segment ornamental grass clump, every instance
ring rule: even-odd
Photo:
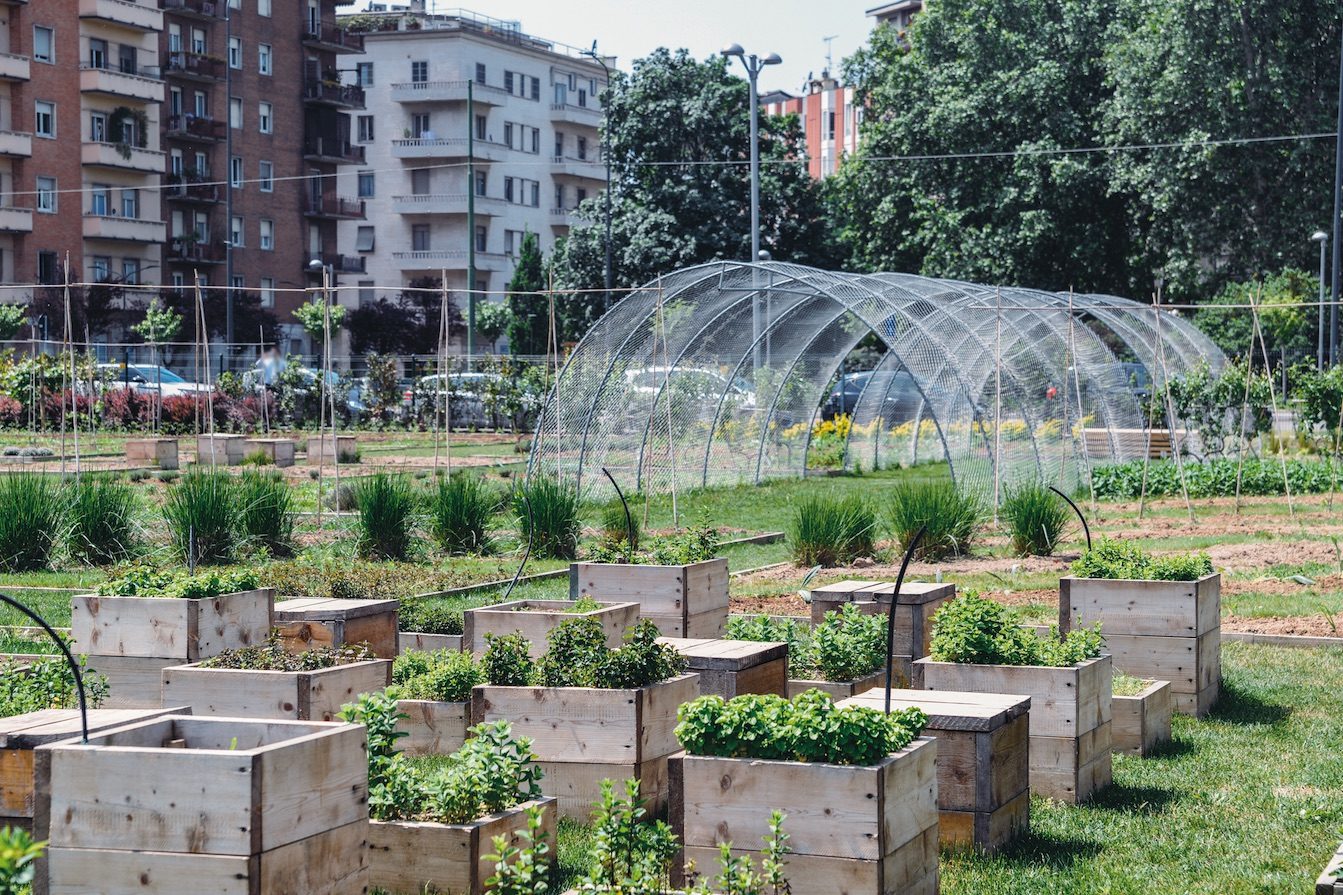
[[[1069,517],[1069,508],[1060,496],[1043,483],[1032,482],[1007,490],[1000,509],[1000,515],[1007,525],[1011,535],[1013,552],[1020,557],[1051,555],[1057,546]]]
[[[822,622],[813,629],[792,619],[779,619],[767,615],[731,617],[726,631],[729,639],[763,642],[783,642],[788,644],[789,678],[845,683],[865,677],[883,668],[887,640],[885,614],[865,615],[856,605],[847,604],[838,611],[827,612]]]
[[[287,556],[293,553],[293,532],[297,516],[292,491],[280,474],[246,470],[239,478],[236,487],[238,533],[242,541],[249,546],[261,548],[278,557]]]
[[[514,510],[517,516],[520,535],[525,543],[530,537],[533,552],[537,557],[570,560],[577,559],[578,540],[581,529],[579,496],[575,488],[547,476],[532,476],[514,493]]]
[[[830,695],[812,688],[790,700],[776,695],[749,694],[726,701],[717,695],[703,696],[680,706],[675,736],[690,755],[870,766],[905,747],[920,735],[928,720],[922,709],[910,708],[887,713],[860,706],[837,707]]]
[[[163,506],[163,513],[171,541],[178,555],[185,561],[200,564],[224,564],[234,557],[238,544],[235,522],[237,513],[236,488],[233,478],[224,471],[199,469],[189,472],[169,490]]]
[[[441,478],[429,501],[430,528],[435,538],[446,552],[453,555],[490,553],[492,546],[488,530],[490,520],[499,502],[498,494],[478,476],[459,473]]]
[[[410,552],[412,526],[415,507],[415,495],[409,479],[397,474],[378,473],[361,480],[355,487],[355,499],[358,510],[357,549],[363,558],[391,560],[404,560]]]
[[[862,556],[869,556],[874,552],[875,515],[868,503],[856,494],[838,498],[822,494],[804,497],[796,506],[788,535],[794,561],[803,566],[829,566],[845,565]]]
[[[968,554],[984,515],[982,503],[974,493],[962,491],[951,481],[903,482],[892,488],[887,516],[891,533],[901,551],[906,550],[920,529],[927,528],[915,555],[920,560],[935,560]]]
[[[395,699],[425,700],[443,702],[466,702],[474,686],[485,683],[484,671],[471,652],[454,650],[440,650],[431,652],[411,651],[403,653],[393,661],[392,684],[386,692]]]
[[[1101,538],[1098,544],[1083,553],[1070,567],[1074,575],[1081,578],[1178,581],[1195,581],[1213,573],[1212,560],[1204,553],[1151,557],[1135,543]]]
[[[566,621],[549,631],[546,654],[534,662],[530,659],[530,643],[519,633],[500,636],[486,635],[487,647],[482,662],[489,684],[499,686],[582,687],[605,689],[633,689],[650,686],[680,675],[686,668],[686,659],[670,646],[658,643],[659,631],[650,620],[642,620],[627,632],[623,645],[614,649],[607,646],[604,628],[595,618],[585,617]]]
[[[135,492],[129,485],[108,477],[85,475],[70,486],[68,543],[71,558],[94,565],[103,565],[124,560],[134,552],[136,541],[135,525],[139,504]]]
[[[11,572],[34,571],[49,568],[52,559],[68,528],[66,495],[55,478],[41,473],[10,473],[0,477],[0,571]]]
[[[1022,626],[1015,612],[1000,604],[970,591],[946,603],[936,614],[928,658],[940,662],[994,665],[1067,667],[1098,657],[1104,644],[1099,625],[1074,630],[1062,638],[1056,626],[1052,626],[1048,637],[1040,637]]]

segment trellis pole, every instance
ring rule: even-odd
[[[1258,301],[1252,295],[1251,302],[1252,324],[1253,322],[1252,335],[1258,339],[1267,372],[1270,361],[1262,333],[1258,311]],[[1285,493],[1289,509],[1289,517],[1295,521],[1295,513],[1286,464],[1285,452],[1279,439],[1277,453],[1279,457]],[[1276,420],[1277,412],[1276,390],[1273,381],[1273,377],[1269,375],[1271,417],[1270,422],[1270,429]],[[1247,383],[1252,371],[1247,359]]]
[[[1161,294],[1158,286],[1153,307],[1159,363],[1161,368],[1167,414],[1171,427],[1170,431],[1172,451],[1188,516],[1190,523],[1195,521],[1194,511],[1189,496],[1177,432],[1174,427],[1176,422],[1171,395],[1169,372],[1165,357],[1164,342],[1161,335],[1161,325],[1160,310]],[[1150,457],[1150,447],[1147,452]]]
[[[80,480],[81,467],[80,460],[79,421],[77,405],[77,395],[78,379],[76,374],[74,348],[69,279],[69,254],[68,251],[64,291],[64,321],[69,363],[72,425],[74,453],[74,465],[76,482]],[[64,401],[62,396],[62,407]]]
[[[209,340],[204,309],[203,298],[199,277],[197,273],[195,285],[196,311],[201,348],[204,358],[205,377],[207,381],[210,375]],[[213,388],[209,387],[206,393],[207,428],[212,439],[211,458],[211,466],[215,466],[215,453],[213,439],[215,433],[213,415]],[[195,402],[198,408],[200,404],[198,397]]]
[[[1078,411],[1078,425],[1083,427],[1081,455],[1085,458],[1086,474],[1090,499],[1090,507],[1093,518],[1098,515],[1096,495],[1090,459],[1086,452],[1084,408],[1078,366],[1075,336],[1074,292],[1070,286],[1069,295],[1069,342],[1072,358],[1072,370],[1073,390],[1076,399]],[[1075,444],[1077,435],[1070,432]],[[1065,376],[1065,384],[1069,377]]]
[[[1250,394],[1252,379],[1252,360],[1255,348],[1255,330],[1252,325],[1249,349],[1246,355],[1246,377],[1239,433],[1242,442],[1246,441],[1245,436],[1248,412],[1248,401]],[[1243,466],[1246,445],[1242,444],[1238,456],[1234,515],[1239,516],[1241,512],[1241,497]]]
[[[993,525],[998,525],[1001,480],[1000,475],[1001,459],[1001,375],[1002,357],[1001,353],[1002,315],[1001,288],[996,288],[995,293],[996,314],[995,323],[996,328],[995,339],[995,404],[994,419],[995,423],[993,472],[994,478]]]

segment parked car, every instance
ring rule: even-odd
[[[692,397],[698,400],[718,401],[726,393],[728,398],[737,401],[740,407],[755,407],[756,395],[750,383],[742,377],[730,378],[716,370],[701,368],[680,367],[670,368],[663,365],[626,370],[623,375],[631,392],[654,398],[666,387],[674,394]]]
[[[320,391],[321,385],[321,372],[305,366],[296,366],[294,369],[302,384],[295,386],[294,391],[300,396],[305,396],[312,392]],[[359,380],[354,380],[350,385],[345,402],[348,412],[355,416],[364,414],[367,410]],[[244,390],[258,393],[262,387],[256,369],[243,371],[242,379]],[[342,380],[338,373],[331,371],[326,380],[331,387],[338,388]]]
[[[905,420],[913,417],[922,401],[922,397],[911,374],[904,370],[896,371],[869,371],[844,374],[834,386],[822,406],[822,418],[829,420],[841,414],[852,415],[864,393],[870,391],[870,396],[885,393],[884,415],[887,420]]]
[[[211,385],[190,381],[160,365],[105,363],[97,365],[99,372],[109,388],[128,387],[140,392],[158,394],[161,390],[162,397],[185,396],[205,394],[213,390]]]

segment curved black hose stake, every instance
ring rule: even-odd
[[[627,537],[627,564],[633,564],[634,542],[635,538],[631,513],[624,494],[613,476],[605,466],[601,469],[613,486],[622,504],[626,521]]]
[[[896,607],[908,566],[919,544],[926,532],[928,526],[924,525],[918,531],[911,541],[904,555],[897,579],[895,591],[892,595],[888,616],[885,661],[887,666],[885,690],[885,713],[889,716],[891,708],[891,694],[893,683],[893,667],[891,662],[895,625]]]
[[[1049,486],[1049,489],[1063,498],[1068,505],[1072,508],[1080,520],[1085,536],[1088,550],[1092,550],[1092,538],[1086,518],[1076,503],[1063,492],[1055,486]]]
[[[501,602],[506,602],[516,586],[528,561],[532,547],[535,522],[530,501],[523,492],[519,490],[518,495],[525,507],[527,520],[527,540],[523,557],[513,578],[503,596]]]
[[[89,736],[86,699],[82,676],[78,664],[70,652],[65,642],[49,624],[32,610],[23,604],[0,592],[0,600],[22,612],[38,624],[55,642],[73,673],[77,691],[82,729],[82,743],[87,744]]]

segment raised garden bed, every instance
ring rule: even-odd
[[[277,637],[287,650],[296,653],[319,647],[338,648],[343,646],[366,645],[373,655],[387,659],[394,658],[398,653],[398,600],[388,599],[371,600],[305,597],[283,600],[275,605],[275,626]]]
[[[197,464],[228,466],[238,465],[242,462],[246,451],[245,436],[238,434],[202,434],[196,436]]]
[[[787,680],[786,696],[791,698],[811,689],[821,690],[837,700],[852,697],[878,687],[884,687],[886,680],[886,671],[880,670],[846,682],[837,682],[809,679],[791,679]]]
[[[213,656],[225,650],[264,643],[271,632],[274,591],[270,589],[252,589],[197,599],[151,596],[128,596],[78,595],[71,598],[71,636],[81,651],[90,654],[90,664],[96,664],[96,657],[140,657],[192,662]]]
[[[1343,844],[1338,850],[1328,864],[1316,882],[1315,895],[1343,895]]]
[[[149,464],[165,470],[175,470],[179,468],[178,438],[140,438],[127,440],[124,445],[124,454],[128,464],[136,465]]]
[[[411,651],[426,652],[441,650],[459,651],[463,649],[463,635],[437,634],[418,632],[407,632],[403,631],[398,634],[398,645],[400,654]]]
[[[577,599],[585,593],[601,601],[631,601],[639,604],[641,618],[652,620],[664,636],[683,638],[715,638],[723,636],[728,617],[728,567],[726,559],[716,558],[686,565],[656,565],[592,563],[573,563],[570,572],[570,598]]]
[[[280,892],[361,895],[368,890],[368,768],[364,728],[350,724],[325,724],[168,716],[97,734],[86,744],[68,741],[36,749],[37,823],[54,818],[44,876],[39,872],[39,891],[53,893],[95,892],[110,895],[151,892],[203,892],[243,895]]]
[[[357,458],[357,440],[355,435],[326,435],[308,437],[306,451],[308,463],[350,462]]]
[[[473,654],[458,651],[408,652],[398,657],[393,664],[392,676],[393,686],[388,689],[388,695],[395,699],[400,715],[395,728],[405,735],[396,740],[397,748],[408,755],[447,754],[460,749],[467,736],[471,721],[470,703],[472,688],[486,679]]]
[[[822,624],[826,612],[839,610],[848,603],[855,603],[864,614],[887,613],[894,602],[895,624],[891,650],[891,659],[895,666],[897,680],[900,686],[908,685],[913,660],[927,655],[931,640],[934,616],[944,603],[955,596],[955,586],[951,584],[905,582],[897,595],[895,582],[844,581],[811,590],[812,625]]]
[[[463,647],[477,653],[484,653],[487,634],[498,635],[520,632],[533,646],[533,658],[537,655],[536,650],[544,646],[551,630],[574,618],[591,618],[602,624],[608,646],[614,648],[620,646],[626,631],[639,620],[639,604],[633,602],[597,603],[594,608],[584,609],[587,604],[577,601],[555,600],[520,600],[465,610],[463,614]]]
[[[1147,686],[1139,693],[1132,695],[1113,695],[1112,720],[1112,747],[1114,751],[1143,756],[1149,755],[1161,745],[1170,741],[1172,734],[1172,699],[1169,681],[1146,681]]]
[[[265,455],[272,465],[278,468],[294,466],[296,446],[292,439],[247,439],[245,443],[244,450],[246,454],[260,453]]]
[[[727,699],[748,693],[787,695],[788,684],[787,663],[787,644],[723,639],[688,639],[663,637],[659,642],[668,644],[687,660],[687,670],[699,675],[699,695],[717,695]]]

